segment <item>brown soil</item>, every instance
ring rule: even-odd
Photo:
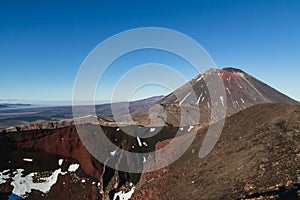
[[[206,128],[200,129],[194,142],[186,153],[174,163],[170,165],[164,173],[147,173],[143,174],[133,198],[134,199],[158,199],[162,200],[177,199],[247,199],[298,199],[299,195],[300,171],[300,105],[276,104],[263,104],[251,107],[227,119],[220,139],[212,151],[204,159],[199,159],[198,152],[206,132]],[[174,140],[181,140],[186,136],[182,136]],[[167,152],[165,156],[170,156]]]

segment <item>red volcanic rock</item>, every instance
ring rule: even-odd
[[[43,172],[57,168],[62,157],[64,161],[60,169],[65,170],[71,160],[76,160],[80,165],[80,170],[76,171],[76,174],[81,173],[81,176],[85,177],[89,180],[97,179],[101,185],[95,182],[93,186],[86,188],[92,196],[87,197],[80,195],[80,198],[87,199],[98,199],[100,194],[109,195],[113,188],[111,187],[119,184],[118,189],[127,182],[135,184],[139,181],[140,174],[136,173],[117,172],[119,177],[114,179],[115,171],[103,166],[108,163],[117,165],[119,158],[126,159],[127,165],[143,165],[143,161],[129,157],[126,153],[113,155],[111,154],[117,146],[125,150],[138,152],[147,151],[154,151],[156,142],[174,137],[177,131],[177,128],[164,127],[161,133],[149,138],[142,139],[143,145],[139,145],[136,137],[126,135],[120,128],[112,127],[102,127],[105,134],[110,141],[115,141],[114,145],[108,144],[101,138],[96,125],[90,124],[76,126],[71,126],[58,129],[43,130],[21,131],[14,133],[6,133],[0,134],[0,140],[2,152],[7,151],[11,152],[5,157],[6,161],[0,164],[0,168],[7,169],[14,169],[17,163],[19,167],[27,169],[26,173],[35,172],[40,169]],[[92,156],[86,147],[86,142],[94,142],[94,143],[87,143],[93,145],[91,149],[99,151],[96,147],[100,146],[104,150],[101,155],[107,156],[105,162],[101,163]],[[61,180],[51,188],[49,196],[58,197],[64,199],[57,187],[60,188]],[[72,195],[72,190],[77,187],[80,189],[82,185],[80,181],[72,184],[64,196],[68,199],[73,199]],[[132,127],[128,127],[130,131],[134,132],[138,131],[149,132],[151,128]],[[168,166],[162,169],[154,172],[157,176],[168,171]],[[32,192],[32,199],[36,199],[44,195],[39,192]],[[23,159],[28,157],[32,158],[30,162],[34,164],[27,167]],[[158,144],[157,149],[163,148],[169,141],[163,141]],[[171,155],[172,148],[165,150],[164,155]],[[61,177],[65,183],[69,181],[65,175]],[[155,197],[154,192],[149,191],[149,195]],[[147,163],[151,163],[151,158],[147,159]],[[3,186],[0,187],[0,192],[3,191]],[[80,136],[77,134],[80,129]],[[13,159],[13,163],[9,161]],[[162,163],[166,165],[169,163]],[[16,159],[13,158],[17,155]],[[35,168],[30,167],[35,166]]]
[[[168,165],[163,168],[150,172],[143,173],[139,182],[136,186],[135,192],[131,198],[131,200],[149,199],[158,200],[158,196],[160,196],[160,191],[156,188],[149,188],[145,186],[146,183],[150,183],[151,182],[155,179],[155,181],[159,181],[159,179],[161,179],[163,174],[167,173],[169,169]],[[161,142],[158,142],[156,146],[156,150],[158,150],[168,145],[171,140],[168,139]],[[148,159],[145,165],[145,168],[147,168],[147,164],[151,166],[155,164],[154,162],[154,158],[148,158]]]
[[[76,160],[79,162],[82,169],[85,173],[100,180],[103,172],[103,164],[101,163],[92,156],[90,154],[82,143],[74,125],[69,127],[61,128],[62,129],[47,130],[41,131],[38,133],[34,132],[30,133],[22,133],[14,134],[10,135],[10,139],[12,143],[15,143],[16,147],[20,149],[25,149],[36,150],[51,154],[58,155],[62,157],[69,158]]]
[[[154,182],[160,182],[165,180],[168,175],[170,169],[169,165],[168,160],[175,160],[176,153],[174,153],[193,137],[196,132],[191,132],[187,135],[181,136],[171,139],[169,139],[156,143],[156,151],[163,150],[161,162],[154,162],[154,158],[148,158],[147,162],[145,163],[144,168],[147,169],[150,165],[150,169],[154,165],[163,165],[166,166],[158,170],[143,173],[139,182],[136,186],[135,192],[131,198],[132,200],[149,199],[158,200],[161,195],[161,189],[153,187],[149,187],[149,183]],[[202,125],[204,129],[207,125]],[[195,131],[197,130],[199,129],[195,129]]]

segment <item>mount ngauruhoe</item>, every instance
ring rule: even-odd
[[[299,103],[250,75],[239,69],[231,68],[218,69],[212,68],[197,76],[184,85],[157,102],[155,105],[161,109],[153,109],[150,111],[152,115],[156,111],[155,118],[149,118],[149,109],[140,109],[132,113],[132,118],[139,124],[145,125],[149,124],[156,125],[163,125],[161,119],[163,115],[167,115],[165,122],[166,125],[170,125],[175,127],[179,126],[180,122],[184,125],[192,125],[211,121],[211,110],[213,106],[222,106],[226,112],[226,116],[230,116],[244,109],[256,104],[265,103]],[[213,87],[224,87],[223,96],[216,96],[213,102],[210,95],[211,91],[208,87],[215,88]],[[213,86],[221,80],[224,84],[222,85]],[[195,121],[196,117],[199,113],[200,110],[200,120]],[[186,109],[188,112],[182,112],[182,109]]]

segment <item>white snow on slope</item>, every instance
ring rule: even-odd
[[[28,162],[33,162],[33,159],[29,158],[23,158],[23,161]]]
[[[223,107],[225,107],[224,101],[224,97],[222,96],[220,96],[220,99],[222,103]]]
[[[52,186],[57,182],[58,176],[59,175],[64,175],[68,173],[66,172],[62,172],[61,168],[60,168],[58,169],[57,169],[53,172],[47,177],[42,177],[38,178],[38,182],[34,181],[34,177],[38,175],[40,173],[36,172],[33,172],[25,176],[23,172],[26,170],[22,169],[17,169],[13,171],[9,169],[2,172],[0,172],[0,184],[6,183],[7,180],[10,179],[13,181],[10,183],[13,187],[12,193],[18,196],[23,197],[24,197],[33,190],[36,190],[45,193],[49,192]],[[72,172],[77,170],[79,166],[79,164],[74,164],[69,167],[68,171]],[[59,159],[59,165],[61,165],[63,161],[63,159]]]
[[[119,197],[119,200],[130,200],[131,197],[134,192],[135,187],[133,187],[130,191],[126,193],[126,192],[121,191],[117,193],[115,193],[113,200],[117,200],[117,197]]]
[[[190,132],[194,127],[195,126],[189,126],[189,129],[186,131]]]
[[[6,183],[6,180],[10,178],[9,174],[8,174],[10,170],[9,169],[7,170],[2,171],[4,172],[0,172],[0,184]]]
[[[245,104],[245,100],[244,102],[243,98],[241,98],[241,102],[244,104]]]
[[[155,128],[150,128],[150,132],[154,132],[155,130]]]
[[[111,152],[110,151],[110,155],[113,156],[116,154],[116,150],[115,150]]]
[[[203,94],[201,92],[201,94],[198,99],[197,102],[198,105]]]
[[[204,76],[202,75],[196,80],[199,81],[202,79],[203,79]]]
[[[68,169],[69,172],[74,172],[79,168],[79,164],[71,164]]]
[[[60,166],[61,166],[64,160],[63,159],[59,159],[58,163],[59,165]]]
[[[228,88],[227,86],[226,89],[229,95],[231,95],[231,93],[229,89]]]
[[[64,175],[68,172],[62,172],[60,168],[56,170],[48,177],[39,178],[40,182],[33,182],[33,177],[38,173],[34,172],[29,174],[25,176],[24,175],[23,173],[24,169],[15,169],[17,170],[12,173],[12,176],[4,175],[3,177],[3,173],[7,172],[10,170],[6,170],[1,173],[0,171],[0,183],[5,183],[7,179],[11,178],[12,180],[11,185],[13,186],[13,190],[12,193],[18,196],[24,197],[33,190],[37,190],[43,193],[45,193],[49,192],[51,188],[57,181],[58,176],[59,174]]]
[[[142,144],[142,143],[139,137],[136,138],[138,142],[138,144],[141,148]]]
[[[187,97],[191,94],[191,92],[187,94],[182,100],[179,104],[180,105],[184,102]]]

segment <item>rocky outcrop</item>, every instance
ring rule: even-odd
[[[58,128],[53,130],[45,129],[34,129],[34,131],[26,131],[9,134],[4,134],[0,135],[1,144],[6,144],[1,146],[3,148],[6,146],[12,148],[34,150],[60,156],[66,158],[70,158],[76,160],[80,163],[81,167],[84,171],[86,173],[100,180],[102,175],[103,165],[89,154],[78,135],[75,126],[68,126],[70,127]]]
[[[6,170],[12,168],[11,161],[15,154],[18,154],[18,158],[15,162],[19,163],[22,169],[26,165],[26,161],[22,161],[22,156],[23,152],[30,151],[28,154],[24,154],[23,157],[37,155],[41,162],[50,162],[49,166],[51,170],[56,170],[58,159],[52,158],[54,154],[60,158],[75,160],[80,166],[80,168],[87,178],[85,182],[91,182],[95,181],[97,186],[90,184],[88,189],[95,191],[91,194],[101,196],[105,199],[106,198],[122,188],[128,183],[131,188],[133,184],[137,184],[140,177],[140,173],[129,173],[119,170],[119,162],[122,161],[128,168],[140,166],[143,167],[143,160],[130,156],[128,152],[135,152],[137,153],[154,151],[156,143],[174,137],[179,129],[176,128],[164,127],[159,133],[151,137],[140,139],[140,144],[136,137],[128,135],[121,129],[128,128],[125,130],[134,133],[141,133],[146,134],[150,132],[150,128],[137,127],[102,127],[105,134],[114,145],[112,146],[98,138],[97,129],[98,125],[90,124],[82,124],[75,127],[74,125],[67,127],[52,129],[36,129],[28,131],[21,131],[10,133],[4,133],[0,134],[0,143],[2,144],[0,148],[0,156],[4,160],[0,164],[0,169]],[[99,150],[106,156],[105,161],[100,162],[85,148],[90,145],[97,145],[101,147]],[[69,186],[80,189],[85,185],[79,181],[63,176],[57,184],[64,182],[69,182],[73,186]],[[49,195],[55,196],[55,191],[59,191],[58,186],[55,185],[53,190],[51,190]],[[127,151],[113,153],[116,146]],[[31,194],[36,197],[44,194],[36,192]],[[37,170],[42,170],[37,166],[45,164],[40,163],[36,164]],[[85,142],[91,142],[83,144],[82,138],[85,138]],[[80,137],[77,129],[82,131]],[[64,196],[72,195],[67,192]],[[30,157],[29,162],[34,162]],[[2,191],[2,186],[0,186],[0,191]],[[152,128],[152,132],[155,128]]]

